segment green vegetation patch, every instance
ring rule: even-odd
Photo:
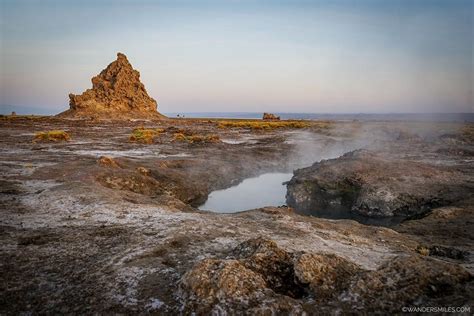
[[[256,130],[268,130],[282,128],[289,128],[296,129],[309,127],[311,124],[307,122],[299,121],[220,121],[218,124],[218,128],[244,128]]]
[[[196,143],[215,143],[220,141],[220,137],[219,136],[214,134],[206,135],[186,135],[183,133],[175,133],[173,139],[175,141],[181,142]]]
[[[158,128],[150,128],[138,127],[133,130],[129,138],[129,141],[134,142],[149,144],[153,143],[155,139],[155,137],[157,137],[165,131],[164,129]]]
[[[51,131],[37,132],[34,138],[34,142],[51,142],[68,141],[71,139],[70,135],[66,132],[62,130],[53,130]]]

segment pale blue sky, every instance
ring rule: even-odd
[[[163,112],[235,111],[314,112],[473,112],[473,1],[391,0],[325,1],[40,1],[16,1],[0,0],[1,74],[0,106],[25,106],[34,111],[55,113],[68,108],[68,93],[80,93],[91,86],[90,78],[114,60],[118,51],[125,53],[134,67],[140,71],[142,80],[151,96],[157,99],[159,110]]]

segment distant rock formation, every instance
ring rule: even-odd
[[[164,116],[157,111],[157,102],[147,94],[145,87],[140,81],[140,73],[133,69],[126,56],[119,52],[115,61],[110,64],[96,76],[92,78],[92,89],[88,89],[80,95],[69,94],[70,102],[70,109],[57,115],[60,117],[81,118],[85,117],[94,118],[102,118],[121,119],[136,118],[149,119],[164,118]]]
[[[277,116],[271,113],[265,113],[264,112],[262,120],[263,119],[264,120],[280,120],[280,116]]]

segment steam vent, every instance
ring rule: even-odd
[[[70,109],[59,114],[60,117],[83,118],[108,118],[113,119],[136,118],[149,119],[164,118],[164,116],[157,111],[157,102],[148,95],[144,86],[140,81],[140,73],[132,67],[125,55],[121,53],[117,53],[117,59],[110,64],[96,76],[92,78],[92,89],[88,89],[80,95],[69,94],[69,99]]]

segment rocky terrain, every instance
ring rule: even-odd
[[[335,217],[342,217],[392,219],[401,219],[421,217],[435,208],[442,206],[452,206],[462,204],[474,191],[474,182],[472,166],[450,161],[422,161],[399,156],[399,146],[395,145],[385,151],[358,150],[348,153],[336,159],[326,160],[316,163],[310,167],[297,170],[294,177],[288,184],[287,200],[289,205],[316,214],[323,211],[329,216],[333,213]],[[425,144],[424,151],[427,159],[430,153]],[[460,155],[460,159],[473,156],[471,152],[466,155]],[[411,153],[415,153],[418,149],[412,146]]]
[[[140,73],[133,69],[126,56],[119,52],[115,61],[110,64],[96,76],[92,78],[92,89],[88,89],[80,95],[70,94],[69,99],[70,109],[59,114],[58,117],[69,118],[100,118],[113,119],[136,118],[162,118],[163,116],[157,112],[157,102],[148,95],[143,83],[140,82]]]
[[[471,307],[472,314],[474,286],[473,243],[474,204],[471,196],[473,181],[473,126],[469,124],[360,122],[316,122],[259,127],[258,123],[227,124],[214,120],[99,121],[17,116],[1,118],[0,123],[0,210],[1,214],[0,247],[0,314],[26,314],[105,313],[174,315],[243,314],[255,315],[284,314],[299,315],[369,313],[401,313],[406,306]],[[269,172],[293,172],[295,177],[288,183],[288,202],[295,207],[276,206],[230,214],[207,212],[196,209],[213,190],[230,187],[249,177]],[[60,130],[69,136],[62,138],[35,138],[35,133]],[[326,219],[318,216],[337,217],[341,219]]]

